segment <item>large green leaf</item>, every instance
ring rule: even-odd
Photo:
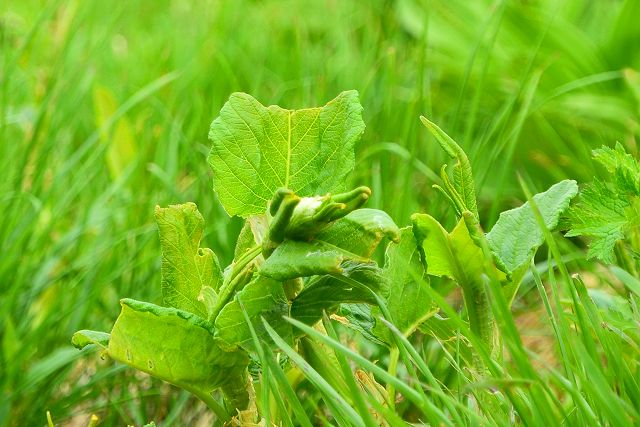
[[[277,330],[279,335],[285,339],[292,336],[290,323],[282,321],[282,316],[289,316],[289,302],[285,294],[282,283],[264,276],[256,274],[250,283],[245,286],[241,291],[236,294],[234,300],[226,305],[215,320],[216,332],[216,337],[220,338],[231,349],[239,345],[248,350],[253,350],[253,345],[251,332],[243,313],[243,306],[250,319],[259,338],[266,336],[261,318],[263,318]]]
[[[342,274],[333,276],[329,275],[315,277],[309,280],[305,287],[292,303],[291,316],[308,324],[312,324],[321,319],[323,311],[330,313],[335,312],[341,303],[366,303],[373,304],[377,302],[372,292],[382,296],[388,292],[388,285],[381,269],[374,263],[363,263],[347,261],[341,266],[343,270]]]
[[[156,207],[155,216],[159,231],[162,253],[162,290],[164,302],[169,306],[196,314],[203,318],[207,318],[207,309],[199,297],[203,287],[208,287],[214,290],[218,290],[222,282],[222,276],[218,260],[216,256],[211,249],[199,247],[204,227],[204,219],[193,202],[164,208]]]
[[[346,91],[322,107],[297,110],[289,110],[276,106],[265,107],[250,95],[243,93],[233,93],[212,124],[209,135],[213,145],[208,159],[214,174],[214,188],[225,210],[231,215],[249,216],[262,213],[266,210],[268,202],[279,187],[287,188],[301,196],[338,192],[344,188],[346,175],[354,168],[354,144],[363,132],[365,127],[361,117],[362,108],[356,91]]]
[[[544,235],[538,224],[531,203],[527,202],[520,207],[501,213],[498,220],[492,229],[486,236],[490,248],[499,258],[510,274],[528,264],[538,248],[544,241]],[[552,186],[546,191],[533,196],[533,200],[539,211],[546,227],[551,230],[557,226],[560,216],[567,208],[572,198],[577,194],[578,190],[576,182],[572,180],[564,180]]]
[[[245,352],[226,352],[221,349],[218,340],[214,338],[214,328],[212,324],[188,312],[172,308],[167,308],[125,298],[121,302],[122,310],[112,330],[107,350],[109,357],[178,386],[209,392],[232,381],[240,381],[248,362]]]

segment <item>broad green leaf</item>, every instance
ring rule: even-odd
[[[247,313],[259,338],[267,336],[262,323],[259,319],[263,318],[277,330],[279,335],[285,339],[292,336],[290,324],[282,321],[282,316],[289,316],[290,305],[284,291],[282,283],[256,273],[251,281],[241,291],[236,294],[234,300],[226,305],[215,320],[216,331],[215,336],[221,339],[231,350],[238,345],[248,350],[253,350],[253,343],[250,329],[243,314],[241,304]]]
[[[222,282],[222,275],[217,257],[211,249],[199,247],[204,227],[204,219],[193,202],[180,205],[174,205],[164,208],[156,207],[155,216],[159,231],[162,250],[162,291],[165,304],[169,306],[193,313],[207,319],[207,310],[200,297],[202,288],[206,286],[217,292]]]
[[[324,241],[345,250],[363,257],[367,258],[371,256],[384,237],[398,243],[400,236],[400,231],[388,214],[383,211],[364,208],[366,209],[358,209],[350,213],[343,218],[335,222],[317,236],[318,240]]]
[[[297,110],[289,110],[276,106],[265,107],[250,95],[243,93],[233,93],[211,125],[209,136],[213,144],[208,160],[214,172],[214,189],[228,214],[246,217],[264,212],[270,199],[278,188],[287,188],[301,196],[309,196],[331,192],[336,193],[344,188],[347,174],[354,168],[354,146],[365,127],[361,117],[362,108],[356,91],[346,91],[322,107]]]
[[[576,203],[569,211],[569,216],[571,228],[566,236],[584,236],[590,239],[588,257],[595,257],[607,263],[615,262],[614,249],[617,242],[624,240],[629,243],[632,251],[638,252],[637,236],[640,225],[640,165],[634,157],[626,153],[621,144],[617,144],[615,149],[604,147],[593,152],[594,158],[606,168],[610,175],[606,181],[595,179],[581,191]]]
[[[342,263],[347,260],[358,260],[363,262],[367,260],[328,243],[318,240],[314,240],[310,242],[287,240],[278,246],[260,268],[260,274],[282,282],[299,277],[306,277],[315,275],[334,274],[339,274],[343,272]]]
[[[389,290],[386,304],[394,324],[405,336],[410,336],[422,322],[431,316],[436,312],[432,303],[432,299],[427,288],[429,285],[428,278],[424,276],[424,269],[417,246],[412,227],[406,227],[401,230],[401,240],[397,243],[392,243],[387,247],[385,264],[383,274],[389,284]],[[377,324],[373,332],[388,343],[393,342],[389,329],[384,324]],[[374,318],[380,317],[379,309],[374,308]]]
[[[242,352],[226,352],[221,349],[218,340],[214,338],[214,329],[213,325],[193,314],[178,309],[161,307],[148,303],[127,299],[121,300],[122,311],[112,330],[108,347],[108,355],[114,359],[166,381],[182,387],[209,392],[230,382],[240,381],[248,363],[247,355]]]
[[[335,312],[341,303],[362,303],[375,304],[376,302],[370,291],[383,295],[388,292],[388,284],[384,278],[382,270],[374,263],[363,263],[347,261],[342,264],[342,276],[347,277],[359,284],[359,286],[346,283],[338,278],[328,275],[313,278],[308,281],[305,287],[300,293],[297,298],[292,301],[291,316],[308,324],[312,324],[321,319],[323,311],[330,313]]]
[[[537,249],[544,241],[544,235],[538,224],[530,203],[527,202],[520,207],[501,213],[497,222],[492,229],[486,236],[490,248],[499,258],[510,273],[529,264]],[[534,195],[533,199],[544,221],[545,225],[549,230],[553,230],[557,225],[561,214],[567,209],[572,198],[577,194],[578,190],[576,182],[571,180],[564,180],[554,185],[544,192]]]
[[[110,334],[104,332],[88,330],[81,330],[72,335],[72,345],[78,349],[82,349],[88,345],[93,344],[97,345],[105,350],[109,344]]]
[[[471,165],[464,151],[454,140],[435,124],[427,119],[423,115],[420,118],[422,122],[436,139],[444,151],[452,158],[458,160],[453,170],[455,190],[459,195],[464,206],[461,206],[461,211],[467,210],[473,213],[473,215],[478,219],[478,214],[476,197]]]

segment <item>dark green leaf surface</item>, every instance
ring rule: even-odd
[[[289,302],[285,294],[282,283],[264,276],[256,274],[250,283],[237,293],[233,301],[226,305],[215,320],[216,331],[215,336],[219,338],[231,349],[239,345],[249,350],[253,350],[253,344],[250,330],[243,315],[241,303],[247,313],[259,338],[267,337],[260,319],[263,318],[277,330],[279,335],[285,339],[291,336],[291,324],[282,321],[282,316],[289,316]]]
[[[344,282],[335,277],[329,276],[314,277],[308,283],[292,304],[291,311],[292,317],[312,325],[321,318],[323,311],[330,313],[334,312],[341,303],[355,303],[364,302],[375,305],[375,299],[366,288],[383,296],[388,290],[388,285],[381,269],[374,263],[360,263],[348,261],[342,265],[343,271],[342,275],[358,282],[363,286],[355,286]]]

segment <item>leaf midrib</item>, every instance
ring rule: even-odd
[[[285,188],[289,188],[289,180],[291,160],[291,147],[292,125],[291,123],[292,119],[292,111],[288,109],[288,126],[287,149],[287,156],[286,165],[285,184],[284,183]]]

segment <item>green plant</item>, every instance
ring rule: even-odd
[[[415,243],[400,256],[406,261],[404,273],[409,279],[395,281],[406,287],[406,281],[415,285],[425,280],[416,273],[416,269],[407,269],[407,260],[411,259],[411,251],[416,249],[422,259],[427,275],[449,277],[462,289],[471,333],[478,339],[475,346],[477,352],[486,347],[490,358],[499,359],[502,350],[492,312],[490,282],[495,282],[509,308],[538,247],[544,243],[544,229],[553,230],[558,224],[560,217],[578,191],[577,182],[570,180],[561,181],[542,193],[536,195],[528,202],[517,208],[501,213],[497,222],[486,235],[480,228],[473,176],[469,160],[461,147],[437,126],[422,116],[422,121],[448,155],[455,160],[452,180],[448,177],[445,164],[441,170],[442,185],[434,185],[446,198],[456,213],[457,223],[450,233],[433,217],[428,214],[414,214],[412,218]],[[402,307],[403,312],[413,314],[407,326],[403,321],[395,325],[408,336],[436,312],[429,307],[430,298],[426,294],[422,299],[414,297],[409,299]],[[355,317],[352,307],[344,311],[358,330],[366,330],[367,335],[390,343],[389,339],[383,340],[383,336],[388,334],[388,329],[376,323],[374,314],[361,315],[368,310],[362,306]],[[476,356],[477,368],[484,369],[490,359],[485,356],[483,364]],[[404,320],[402,313],[394,313],[390,320]],[[394,304],[395,293],[386,302],[391,308]],[[427,333],[431,333],[428,322],[422,329]]]
[[[638,262],[640,251],[640,165],[634,157],[626,152],[621,144],[617,143],[615,148],[603,147],[593,151],[593,158],[606,169],[607,175],[605,180],[596,179],[582,189],[576,203],[569,212],[568,222],[571,228],[567,234],[569,236],[584,236],[590,240],[587,258],[597,258],[608,264],[616,263],[637,278],[640,271],[640,266]]]
[[[323,107],[299,110],[286,110],[276,106],[264,107],[249,95],[238,93],[232,95],[212,124],[210,135],[213,145],[209,159],[214,171],[214,188],[227,212],[246,219],[236,245],[234,261],[223,271],[213,250],[199,247],[205,221],[193,203],[157,208],[155,214],[162,247],[162,290],[164,306],[127,299],[121,300],[122,310],[110,334],[84,330],[76,333],[71,341],[79,348],[95,343],[109,357],[176,385],[197,395],[224,421],[237,411],[256,411],[251,405],[252,385],[247,371],[250,353],[255,352],[251,326],[244,317],[254,324],[258,338],[267,336],[259,318],[266,319],[279,334],[289,340],[295,338],[291,326],[281,318],[289,315],[310,324],[316,323],[324,312],[335,311],[340,302],[374,302],[370,290],[385,292],[387,286],[383,272],[371,258],[383,238],[399,241],[400,232],[389,216],[382,211],[360,208],[370,196],[370,190],[364,186],[341,194],[345,177],[353,167],[353,146],[364,129],[357,92],[343,93]],[[223,391],[226,409],[212,398],[211,392],[218,388]],[[355,280],[366,285],[364,289],[351,285]]]
[[[157,208],[155,215],[162,247],[162,282],[163,306],[127,299],[121,300],[122,310],[110,334],[83,330],[75,334],[72,341],[79,348],[96,343],[107,356],[188,390],[203,400],[224,421],[238,411],[241,418],[257,418],[248,368],[251,355],[264,354],[260,342],[275,334],[281,344],[300,338],[283,316],[314,326],[324,314],[336,312],[341,306],[351,324],[372,340],[390,345],[395,360],[389,368],[393,375],[399,354],[398,339],[388,328],[391,324],[406,338],[436,313],[425,275],[450,277],[462,288],[471,333],[478,341],[475,367],[484,370],[491,359],[499,358],[501,346],[492,315],[488,282],[499,283],[503,298],[510,304],[537,248],[544,242],[543,228],[552,229],[578,189],[574,181],[562,181],[519,208],[504,213],[486,236],[480,228],[472,170],[464,151],[436,125],[422,118],[445,152],[456,160],[451,181],[444,166],[441,171],[442,186],[436,186],[451,204],[460,220],[450,234],[429,214],[414,214],[412,226],[400,230],[383,211],[360,208],[372,194],[366,186],[342,193],[344,178],[354,166],[353,147],[364,128],[356,91],[345,92],[321,108],[286,110],[276,106],[265,107],[247,94],[233,93],[211,126],[210,137],[213,144],[208,160],[214,170],[214,188],[227,213],[246,218],[236,245],[234,260],[224,271],[212,250],[199,247],[205,221],[193,203]],[[374,252],[384,238],[391,240],[382,269],[373,260]],[[315,343],[307,341],[307,355],[328,353]],[[218,387],[226,398],[224,408],[210,394]],[[489,359],[479,356],[487,347]],[[391,386],[387,395],[395,396]]]

